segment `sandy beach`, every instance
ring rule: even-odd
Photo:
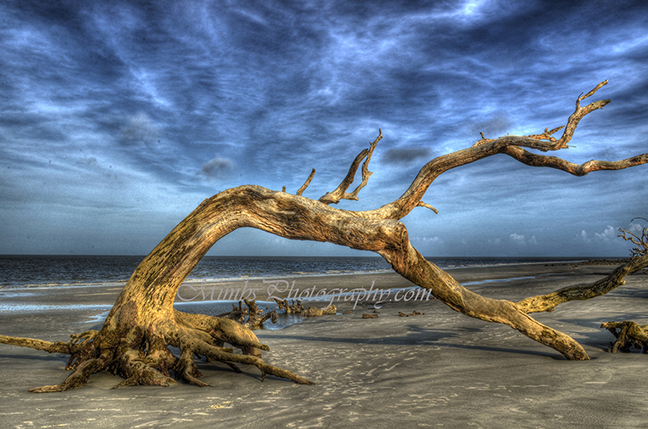
[[[613,335],[599,328],[601,322],[628,320],[648,323],[648,275],[632,275],[625,286],[595,300],[565,303],[554,312],[534,315],[539,321],[570,335],[582,344],[592,360],[584,362],[568,362],[558,353],[531,340],[508,327],[465,317],[432,298],[396,299],[394,293],[380,304],[378,319],[362,319],[362,313],[374,313],[373,300],[335,300],[339,314],[308,319],[282,329],[254,331],[262,342],[271,347],[263,356],[267,362],[290,370],[318,383],[307,387],[269,376],[262,383],[257,368],[245,367],[242,375],[221,364],[201,364],[202,380],[213,386],[202,388],[182,383],[167,388],[135,387],[111,390],[122,379],[105,373],[93,375],[86,386],[65,393],[29,394],[28,388],[58,383],[66,377],[66,357],[0,344],[0,426],[4,428],[95,427],[137,428],[160,427],[310,428],[321,427],[502,427],[521,428],[588,427],[648,427],[647,355],[607,352]],[[65,288],[0,290],[0,334],[66,341],[71,334],[102,327],[98,319],[108,310],[122,288],[118,287]],[[615,267],[606,265],[588,266],[530,264],[449,270],[451,274],[468,288],[489,297],[515,300],[576,284],[595,281]],[[394,289],[412,286],[407,281],[392,273],[289,278],[282,279],[302,291],[341,288]],[[175,301],[204,298],[198,282],[181,288],[183,295]],[[248,279],[247,288],[257,287],[256,299],[267,299],[269,282]],[[218,293],[222,288],[242,289],[244,281],[205,286]],[[411,314],[415,310],[426,314],[400,318],[399,312]]]

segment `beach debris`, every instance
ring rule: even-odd
[[[335,305],[331,305],[327,307],[323,308],[312,307],[306,308],[302,305],[302,300],[292,300],[292,304],[289,303],[289,300],[285,300],[274,298],[278,305],[280,309],[285,311],[287,315],[290,314],[301,315],[305,317],[316,317],[324,315],[335,315],[337,311]]]
[[[353,310],[349,310],[347,311],[346,311],[342,313],[343,315],[350,314],[354,311]]]
[[[371,314],[363,313],[362,318],[363,319],[372,319],[380,317],[378,313]]]
[[[632,347],[640,351],[644,354],[648,353],[648,325],[640,325],[632,321],[625,321],[621,322],[608,322],[601,325],[601,329],[607,329],[616,337],[616,341],[610,345],[612,346],[611,352],[616,353],[617,351],[626,352],[626,353],[630,352]]]
[[[263,312],[263,309],[259,309],[255,300],[251,300],[243,299],[247,308],[243,308],[241,299],[238,303],[238,307],[234,304],[232,304],[233,310],[229,312],[217,315],[216,317],[227,318],[235,321],[252,330],[258,329],[262,329],[265,322],[270,319],[272,323],[277,323],[277,312],[274,310],[262,316]]]
[[[402,317],[407,317],[420,315],[424,315],[426,313],[422,313],[416,310],[412,312],[414,313],[408,314],[404,313],[399,311],[399,316]]]

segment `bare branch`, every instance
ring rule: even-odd
[[[632,259],[627,263],[617,268],[608,276],[590,285],[580,285],[564,288],[549,294],[530,297],[524,299],[516,303],[520,310],[526,313],[541,312],[552,312],[558,304],[576,300],[586,300],[606,294],[625,283],[624,278],[632,273],[642,269],[648,267],[648,255],[642,256],[644,257]]]
[[[630,250],[632,256],[637,257],[645,255],[648,253],[648,226],[642,229],[641,237],[623,228],[619,228],[619,231],[622,233],[618,236],[627,241],[630,241],[637,246]],[[632,222],[637,219],[641,219],[648,222],[648,220],[644,218],[638,217],[639,218],[634,218],[630,221]]]
[[[368,183],[368,179],[373,174],[368,169],[368,164],[370,161],[374,150],[377,144],[382,138],[382,132],[379,128],[379,134],[375,141],[371,144],[369,149],[365,149],[357,155],[350,168],[346,176],[339,186],[332,192],[328,192],[319,199],[319,201],[325,204],[336,204],[343,199],[358,201],[358,192]],[[354,178],[358,168],[365,157],[367,157],[362,167],[362,181],[358,187],[351,193],[347,193],[346,191],[354,181]]]
[[[530,153],[522,148],[535,149],[546,152],[566,148],[573,135],[575,129],[582,118],[593,111],[601,108],[608,104],[611,100],[602,100],[591,103],[584,107],[580,107],[580,102],[586,98],[591,96],[602,87],[607,84],[606,80],[584,95],[578,97],[576,109],[564,127],[560,127],[550,130],[546,129],[544,134],[524,136],[507,135],[493,140],[483,138],[469,148],[438,157],[427,163],[420,171],[410,186],[400,198],[375,210],[358,212],[359,216],[376,219],[400,219],[407,215],[413,208],[417,207],[429,187],[438,176],[444,172],[459,166],[465,165],[499,153],[505,153],[528,165],[557,168],[578,176],[584,175],[592,171],[603,170],[617,170],[648,163],[648,153],[616,162],[602,161],[591,161],[579,165],[554,157],[543,156]],[[551,135],[564,128],[564,132],[561,138],[557,140]]]
[[[564,128],[566,126],[562,126],[555,128],[550,131],[546,128],[544,133],[543,134],[535,135],[530,135],[527,137],[534,138],[540,140],[548,140],[552,142],[556,141],[555,137],[551,136],[554,134],[558,131]]]
[[[421,200],[418,204],[418,206],[427,208],[433,211],[437,214],[440,212],[437,209],[430,205],[422,201]]]
[[[581,101],[593,95],[603,86],[608,84],[608,80],[607,79],[604,81],[599,83],[598,85],[583,96],[579,96],[576,103],[576,110],[577,112],[580,108],[580,101]]]
[[[589,113],[593,111],[601,108],[608,104],[611,100],[601,100],[591,103],[584,107],[581,107],[580,102],[585,99],[593,95],[602,87],[608,83],[608,80],[601,82],[586,94],[578,97],[576,103],[576,108],[573,114],[569,118],[562,137],[556,141],[554,147],[550,150],[555,150],[567,147],[567,143],[570,141],[577,126],[581,119]]]
[[[648,154],[645,154],[622,160],[616,161],[590,160],[582,164],[576,164],[557,157],[533,154],[519,147],[509,146],[502,152],[527,165],[539,167],[548,167],[562,170],[576,176],[584,176],[593,171],[606,170],[620,170],[635,166],[644,164],[648,162]]]
[[[315,168],[313,168],[309,176],[306,181],[298,190],[296,194],[297,195],[301,196],[311,182],[316,172]]]

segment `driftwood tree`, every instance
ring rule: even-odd
[[[552,311],[560,303],[599,296],[621,285],[625,276],[648,265],[648,256],[641,256],[618,268],[610,276],[591,285],[567,288],[548,295],[530,297],[518,302],[485,298],[466,289],[447,273],[428,261],[411,245],[406,228],[399,220],[418,207],[434,208],[421,200],[429,187],[442,172],[497,154],[505,154],[529,166],[556,168],[577,176],[600,170],[619,170],[648,162],[648,154],[614,162],[593,160],[577,165],[557,157],[528,152],[531,148],[544,152],[566,149],[580,120],[588,114],[607,105],[610,100],[600,100],[581,107],[581,101],[591,96],[608,82],[604,81],[586,94],[578,97],[575,110],[564,126],[535,135],[502,137],[495,139],[482,138],[471,147],[435,158],[424,166],[401,197],[375,210],[349,211],[330,207],[343,199],[355,200],[371,175],[368,165],[381,135],[355,158],[347,175],[337,189],[315,200],[302,196],[315,171],[295,195],[251,185],[232,188],[205,200],[163,239],[135,270],[114,305],[100,331],[89,331],[73,336],[69,342],[49,342],[34,339],[0,336],[0,342],[70,355],[68,367],[73,373],[60,384],[32,389],[33,393],[62,391],[82,386],[93,372],[108,370],[126,379],[116,387],[135,385],[167,385],[174,381],[172,376],[203,387],[193,356],[205,357],[210,361],[224,362],[240,372],[236,364],[255,365],[264,375],[269,374],[306,384],[311,382],[291,372],[265,363],[261,355],[261,350],[269,350],[251,331],[235,321],[203,315],[187,314],[174,309],[173,304],[177,289],[199,261],[218,240],[238,228],[252,227],[290,239],[320,241],[378,253],[401,275],[416,284],[431,291],[437,298],[456,311],[475,318],[507,325],[532,339],[556,350],[570,360],[587,360],[588,356],[583,348],[569,336],[540,323],[528,315],[533,312]],[[347,192],[361,163],[362,181],[354,191]],[[169,350],[170,345],[181,350],[178,357]],[[557,140],[553,135],[564,127],[563,135]],[[236,354],[225,342],[242,351]]]

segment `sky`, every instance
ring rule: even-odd
[[[527,0],[415,1],[94,1],[16,1],[0,1],[0,254],[103,254],[145,255],[205,198],[231,187],[249,184],[295,193],[315,167],[318,171],[304,196],[315,199],[338,186],[354,157],[383,131],[369,170],[374,172],[358,201],[342,201],[337,207],[350,210],[372,210],[401,196],[423,165],[435,157],[471,146],[483,132],[486,137],[533,134],[565,124],[578,96],[608,78],[610,83],[589,100],[612,99],[611,104],[583,118],[568,149],[552,154],[579,163],[594,159],[617,160],[648,152],[648,4],[644,1],[541,1]],[[576,178],[562,171],[525,166],[504,155],[498,155],[444,173],[432,185],[423,200],[439,209],[439,215],[420,207],[403,219],[413,245],[425,256],[628,256],[629,244],[618,237],[618,227],[636,231],[646,223],[632,218],[648,216],[648,165]],[[241,228],[215,244],[209,255],[374,256],[330,244],[288,240],[260,231]]]

